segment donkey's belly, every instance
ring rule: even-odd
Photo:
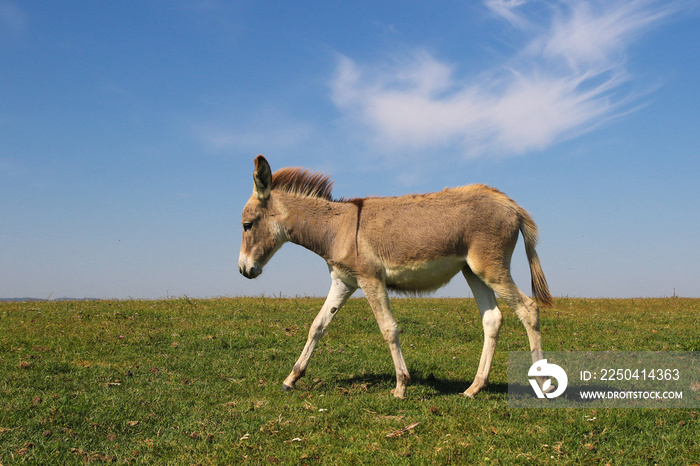
[[[465,267],[466,263],[465,258],[455,257],[448,257],[440,259],[426,262],[397,265],[387,265],[385,269],[386,273],[386,284],[389,289],[407,292],[428,292],[436,290],[448,283],[451,279],[455,275]]]

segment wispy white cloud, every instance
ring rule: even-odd
[[[526,3],[526,0],[486,0],[485,4],[492,12],[506,20],[512,24],[518,26],[522,26],[526,23],[521,16],[517,14],[516,9]]]
[[[478,155],[483,153],[516,154],[543,148],[555,142],[588,131],[608,119],[630,110],[639,94],[631,90],[632,77],[626,65],[625,54],[633,41],[676,11],[677,4],[650,0],[567,0],[548,2],[527,2],[523,0],[485,0],[485,7],[527,36],[522,47],[504,60],[500,67],[484,70],[475,78],[463,79],[458,76],[455,66],[440,61],[425,51],[414,51],[408,60],[388,66],[361,65],[344,56],[340,59],[332,86],[332,99],[337,107],[373,131],[373,141],[389,149],[422,148],[455,144],[460,145],[466,155]],[[535,22],[526,10],[533,3],[547,5],[548,17]]]
[[[547,57],[561,57],[567,60],[570,67],[575,70],[585,66],[592,67],[600,66],[606,67],[614,61],[623,57],[626,49],[638,36],[677,10],[679,6],[671,2],[659,3],[653,0],[619,1],[614,0],[598,4],[594,2],[582,1],[567,3],[566,15],[557,15],[553,21],[548,35],[539,41],[543,48],[542,53]]]

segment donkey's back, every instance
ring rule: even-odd
[[[444,285],[455,275],[467,267],[475,267],[477,272],[494,274],[507,269],[520,231],[526,226],[535,225],[528,213],[509,197],[496,189],[483,185],[471,185],[428,194],[395,197],[354,199],[358,211],[357,234],[358,253],[385,270],[386,285],[391,289],[406,292],[421,292],[432,291]],[[536,241],[536,226],[527,233],[531,241]]]

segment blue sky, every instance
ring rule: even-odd
[[[169,296],[296,295],[324,296],[330,283],[323,260],[296,245],[285,245],[256,281],[243,279],[236,268],[241,236],[240,212],[251,193],[253,157],[264,153],[273,167],[302,166],[330,174],[335,181],[334,196],[396,195],[482,182],[502,189],[532,213],[540,228],[539,253],[554,296],[610,297],[700,295],[700,84],[700,11],[698,2],[538,0],[317,2],[143,0],[108,2],[0,0],[0,297],[157,298]],[[523,246],[519,243],[512,262],[517,283],[530,292]],[[467,285],[459,275],[438,296],[469,296]]]

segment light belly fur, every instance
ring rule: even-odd
[[[409,292],[424,292],[435,291],[446,284],[459,272],[466,266],[466,259],[459,257],[453,256],[432,261],[417,263],[392,266],[388,265],[385,266],[386,279],[386,286],[391,289]]]

